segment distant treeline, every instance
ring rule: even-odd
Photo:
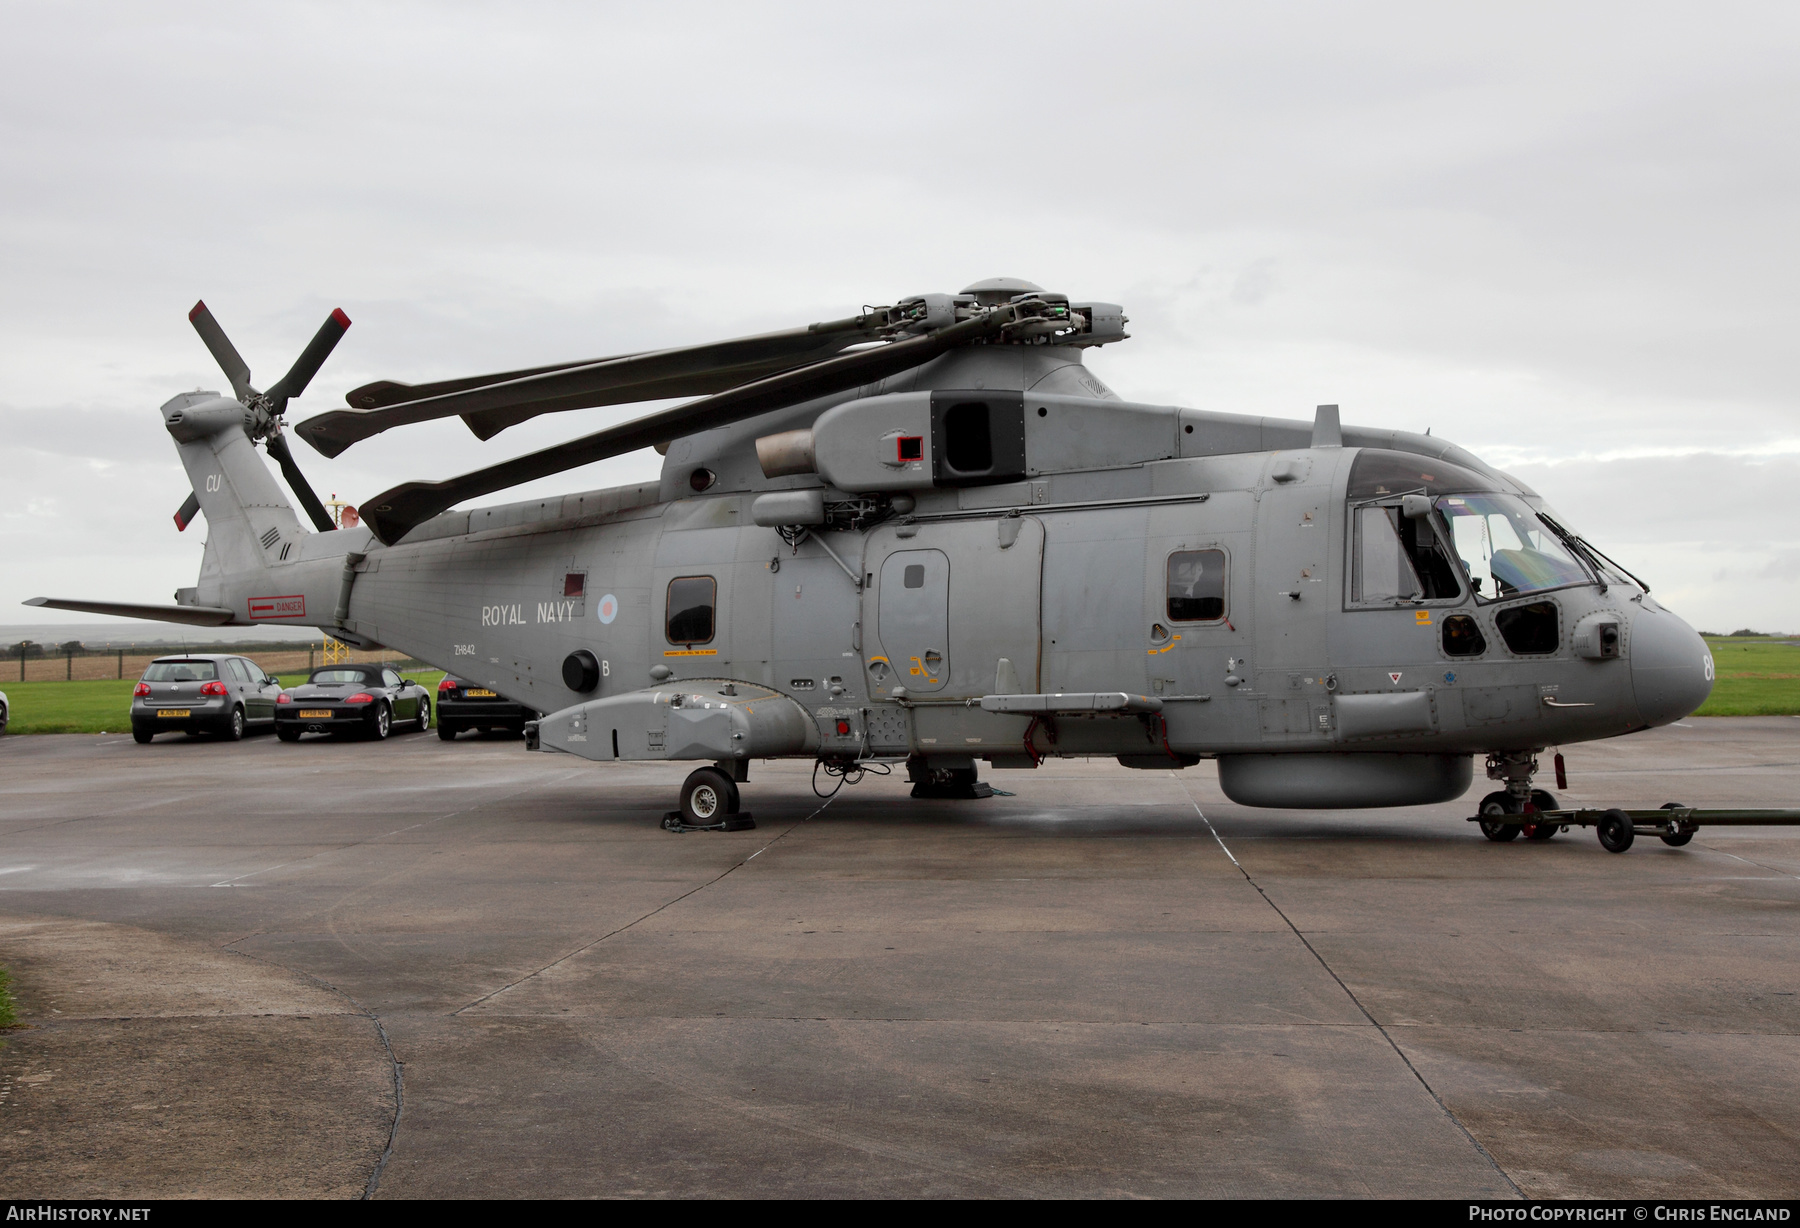
[[[185,653],[254,655],[260,653],[303,651],[321,644],[318,640],[274,641],[263,640],[250,642],[203,644],[172,644],[165,641],[155,641],[87,647],[80,641],[48,643],[23,640],[4,647],[4,659],[8,660],[95,656],[113,656],[122,651],[130,655],[156,654],[161,655],[177,655]]]

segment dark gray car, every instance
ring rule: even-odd
[[[281,692],[280,684],[255,663],[243,657],[215,654],[188,654],[157,659],[150,664],[135,689],[130,715],[134,740],[145,744],[161,732],[211,733],[236,741],[250,728],[273,726],[276,701]]]

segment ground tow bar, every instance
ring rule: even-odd
[[[1669,803],[1658,809],[1565,809],[1534,811],[1521,814],[1486,814],[1471,817],[1468,821],[1494,825],[1540,826],[1551,823],[1565,830],[1570,826],[1595,827],[1601,844],[1610,852],[1621,853],[1630,848],[1636,835],[1656,836],[1665,843],[1677,847],[1687,844],[1702,826],[1767,826],[1800,825],[1800,809],[1752,808],[1707,809]]]

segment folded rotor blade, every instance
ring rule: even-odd
[[[455,381],[421,387],[418,392],[445,388],[444,392],[369,410],[333,410],[307,419],[296,427],[303,438],[327,457],[335,456],[356,442],[396,426],[462,415],[479,438],[486,439],[508,426],[542,413],[645,400],[716,393],[777,372],[813,363],[858,342],[872,339],[884,316],[862,317],[714,343],[627,355],[587,363],[476,379],[488,382]]]
[[[341,309],[335,309],[327,319],[286,374],[264,394],[270,399],[272,412],[279,414],[283,412],[289,400],[300,396],[350,326],[351,321]]]
[[[415,385],[386,380],[375,381],[352,390],[345,395],[346,404],[356,409],[376,409],[487,385],[515,380],[530,376],[637,356],[636,352],[599,359],[591,359]]]
[[[296,496],[319,532],[329,532],[337,527],[332,518],[306,480],[294,460],[285,436],[279,433],[273,433],[266,438],[265,446],[270,455],[276,460],[290,488]]]
[[[190,321],[229,381],[235,397],[246,404],[255,393],[250,383],[250,370],[202,300],[197,302],[189,315]]]
[[[457,503],[694,432],[726,425],[775,409],[870,383],[923,363],[951,349],[994,334],[1016,317],[1016,309],[1010,304],[930,334],[823,361],[624,423],[606,430],[445,481],[405,483],[364,501],[362,519],[380,541],[391,545],[416,526]]]

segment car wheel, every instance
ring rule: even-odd
[[[391,710],[384,701],[378,705],[369,729],[369,736],[376,740],[384,740],[390,735],[392,725]]]
[[[292,727],[284,725],[277,725],[276,731],[278,739],[284,742],[298,742],[302,731],[297,727]]]
[[[448,741],[454,741],[458,731],[456,727],[444,724],[440,715],[440,722],[437,729],[437,733],[441,740]]]
[[[223,736],[229,741],[241,741],[244,735],[246,726],[244,710],[240,707],[234,707],[222,732]]]
[[[416,728],[418,732],[423,733],[429,729],[431,724],[430,703],[428,698],[420,697]]]
[[[134,726],[132,732],[133,737],[135,742],[139,744],[147,744],[151,742],[155,735],[153,730],[142,727]]]

